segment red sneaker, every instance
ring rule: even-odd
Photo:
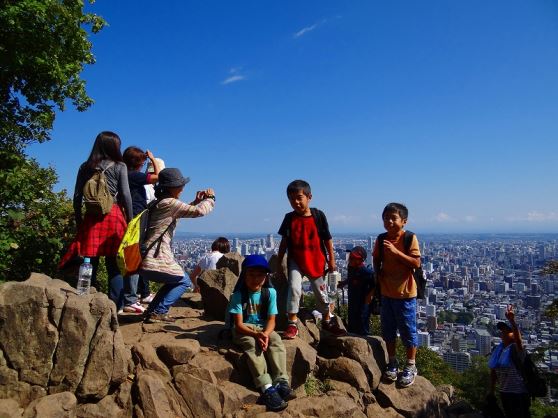
[[[290,323],[287,327],[283,334],[283,337],[286,339],[294,339],[298,334],[298,328],[296,324]]]

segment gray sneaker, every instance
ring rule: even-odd
[[[413,384],[415,380],[415,378],[417,374],[417,369],[415,365],[406,365],[403,370],[402,374],[399,377],[397,384],[402,387],[407,387]]]
[[[386,380],[393,382],[397,381],[398,375],[398,371],[399,371],[397,362],[391,362],[389,363],[388,363],[384,371],[383,376]]]

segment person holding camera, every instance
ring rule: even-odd
[[[169,309],[181,296],[190,284],[190,279],[175,259],[171,247],[171,242],[174,235],[178,219],[183,218],[194,218],[204,216],[213,210],[215,202],[215,194],[212,188],[197,192],[194,201],[187,204],[178,199],[190,179],[183,176],[178,168],[164,168],[159,174],[155,194],[158,201],[150,213],[149,225],[145,244],[147,248],[155,242],[147,253],[142,263],[139,274],[149,280],[164,283],[145,311],[144,323],[171,323],[177,320],[168,315]]]

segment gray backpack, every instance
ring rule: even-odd
[[[83,199],[86,211],[87,214],[104,216],[110,212],[113,204],[113,197],[110,192],[105,174],[106,170],[115,164],[112,162],[104,169],[97,167],[94,174],[91,177],[85,184],[83,190]]]

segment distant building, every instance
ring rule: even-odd
[[[418,335],[418,345],[421,347],[430,347],[430,334],[427,332],[418,331],[417,333]]]
[[[443,360],[453,368],[456,372],[462,372],[468,369],[471,365],[471,354],[464,352],[445,352],[443,355]]]
[[[492,338],[489,332],[485,329],[475,329],[476,339],[476,349],[479,351],[480,355],[486,355],[490,353],[492,348],[491,346]]]

